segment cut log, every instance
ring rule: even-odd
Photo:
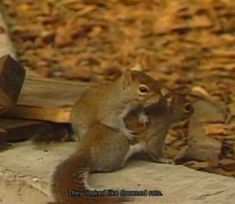
[[[16,102],[20,93],[25,76],[25,71],[17,62],[16,55],[8,33],[7,27],[5,23],[1,13],[0,14],[0,67],[0,114],[10,109]]]
[[[63,138],[63,142],[65,140],[69,140],[70,132],[70,126],[65,124],[57,124],[53,123],[34,120],[9,119],[2,119],[4,118],[0,119],[0,146],[3,145],[7,142],[17,142],[25,140],[32,139],[36,142],[42,142],[53,141],[57,141],[56,138]]]
[[[11,55],[6,55],[0,58],[0,114],[7,111],[8,110],[15,105],[18,99],[24,81],[25,75],[25,71],[14,59],[9,56]]]
[[[17,118],[28,119],[46,121],[50,121],[60,123],[69,123],[69,122],[71,107],[64,107],[66,108],[60,107],[50,108],[45,106],[37,107],[38,106],[22,105],[16,105],[16,106],[6,113],[5,116],[9,117],[10,118]]]
[[[16,107],[5,115],[16,118],[39,119],[48,121],[63,122],[68,122],[69,109],[63,107],[70,106],[73,104],[77,97],[76,90],[80,94],[82,89],[84,89],[82,85],[77,83],[43,79],[38,78],[28,78],[24,85],[23,92],[21,95]],[[7,27],[2,15],[0,11],[0,56],[6,56],[1,58],[0,69],[0,113],[4,112],[10,109],[15,103],[19,95],[19,93],[23,80],[24,73],[16,61],[17,59],[13,45],[10,39]],[[27,69],[27,77],[34,76],[36,75],[31,71]],[[4,83],[1,82],[4,78]],[[1,91],[2,87],[5,90]],[[10,89],[10,94],[8,93]]]
[[[7,131],[4,129],[0,129],[0,149],[2,149],[2,147],[5,147],[7,143]]]
[[[90,83],[72,82],[73,81],[59,80],[49,79],[45,78],[27,77],[25,81],[23,89],[17,105],[27,105],[38,107],[56,108],[61,107],[68,107],[74,104],[84,91],[89,87]]]
[[[45,122],[25,120],[6,119],[0,119],[0,128],[4,128],[6,130],[7,134],[7,142],[15,142],[25,140],[31,137],[32,135],[37,134],[39,129],[45,126]]]
[[[84,83],[67,81],[63,80],[52,80],[52,79],[28,77],[25,82],[22,92],[17,105],[4,115],[5,117],[18,118],[31,119],[35,119],[39,120],[56,122],[63,123],[68,123],[71,107],[79,98],[84,91],[90,86],[90,84]]]

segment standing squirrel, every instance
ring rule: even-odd
[[[162,163],[171,163],[171,160],[165,159],[162,152],[164,145],[165,140],[169,129],[173,124],[178,122],[187,118],[192,114],[194,110],[189,101],[187,101],[186,97],[178,94],[174,94],[169,97],[166,96],[161,98],[159,102],[155,104],[149,106],[144,109],[146,113],[150,119],[150,123],[149,123],[147,128],[145,128],[139,124],[136,118],[138,114],[138,110],[132,111],[128,116],[126,120],[127,127],[136,131],[138,142],[142,145],[142,150],[149,156],[152,161]]]
[[[150,118],[150,124],[146,127],[139,123],[138,115],[138,111],[134,111],[128,115],[126,119],[127,127],[137,132],[137,139],[139,140],[136,144],[131,145],[127,137],[122,134],[122,132],[115,130],[101,123],[95,123],[87,132],[81,141],[81,147],[64,161],[58,165],[54,174],[53,179],[52,190],[56,200],[55,204],[94,204],[103,203],[101,204],[121,203],[127,200],[121,197],[82,196],[76,196],[70,195],[72,191],[79,191],[90,190],[92,189],[87,183],[88,174],[92,172],[107,172],[116,170],[123,167],[130,156],[137,152],[144,151],[149,154],[153,161],[161,161],[161,152],[168,129],[172,123],[182,118],[186,114],[192,113],[192,109],[189,103],[182,100],[178,96],[174,96],[170,103],[164,97],[157,103],[146,108],[146,112]]]
[[[134,132],[126,128],[125,124],[124,119],[129,112],[133,110],[139,106],[146,106],[157,102],[160,98],[162,96],[160,87],[159,82],[147,75],[139,68],[135,67],[130,70],[126,70],[122,76],[113,82],[105,83],[94,86],[84,93],[72,109],[71,114],[71,121],[73,129],[75,133],[78,138],[74,138],[75,140],[82,139],[89,129],[96,123],[101,123],[116,130],[121,132],[130,139],[133,139],[134,135],[133,134]],[[143,111],[139,111],[139,121],[144,124],[148,123],[148,118]]]

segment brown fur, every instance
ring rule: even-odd
[[[146,114],[150,117],[150,123],[147,128],[141,127],[136,119],[138,114],[136,111],[131,112],[127,118],[126,122],[128,128],[135,130],[137,134],[137,138],[139,142],[143,144],[144,150],[149,156],[153,161],[158,162],[169,163],[169,160],[164,160],[162,151],[164,146],[164,144],[169,128],[175,123],[188,118],[193,112],[193,108],[189,102],[187,101],[185,96],[179,95],[174,95],[169,98],[162,97],[159,102],[150,106],[145,109]]]
[[[129,112],[137,107],[141,105],[151,104],[157,102],[161,96],[161,91],[159,86],[159,82],[147,75],[143,72],[137,71],[131,71],[129,70],[124,73],[122,77],[113,82],[105,83],[100,84],[92,87],[84,93],[75,105],[72,110],[71,115],[71,122],[76,135],[81,140],[88,130],[96,123],[102,123],[117,130],[121,132],[130,139],[132,136],[130,131],[125,127],[124,119]],[[139,89],[141,85],[145,85],[148,87],[149,91],[144,94],[139,94]]]
[[[75,196],[70,196],[68,192],[73,189],[77,191],[88,190],[90,189],[85,186],[86,179],[83,175],[84,173],[97,172],[106,172],[113,171],[122,167],[123,159],[127,153],[129,149],[129,144],[127,138],[110,128],[102,124],[96,123],[88,132],[81,145],[81,148],[78,150],[67,159],[58,166],[54,175],[52,189],[57,203],[66,204],[84,203],[88,204],[97,203],[108,204],[121,202],[127,199],[119,197],[101,197]],[[112,157],[108,157],[107,155],[110,155],[112,152]]]

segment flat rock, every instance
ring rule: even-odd
[[[109,189],[142,190],[149,190],[147,191],[160,190],[164,196],[159,196],[135,197],[134,203],[179,203],[213,203],[224,204],[234,203],[235,197],[235,180],[232,178],[204,172],[201,172],[182,166],[159,164],[146,161],[134,160],[128,162],[126,167],[118,171],[110,173],[102,173],[92,174],[88,183],[94,187],[100,187]],[[7,204],[11,203],[24,204],[43,204],[53,199],[50,190],[51,177],[56,165],[74,151],[77,145],[76,143],[72,142],[47,146],[35,146],[28,142],[14,144],[12,148],[6,151],[0,152],[0,203]]]

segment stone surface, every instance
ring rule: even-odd
[[[98,187],[130,190],[160,190],[164,196],[135,197],[134,204],[149,203],[194,203],[207,203],[230,204],[234,203],[235,197],[235,179],[222,176],[193,170],[183,166],[179,166],[153,163],[148,161],[130,160],[126,167],[118,171],[110,173],[104,173],[92,174],[89,180],[89,184],[94,187]],[[14,144],[12,148],[6,151],[0,152],[0,203],[7,204],[11,203],[24,204],[43,204],[52,199],[50,191],[50,184],[51,176],[57,164],[73,152],[77,145],[73,142],[47,146],[34,146],[28,142]]]

